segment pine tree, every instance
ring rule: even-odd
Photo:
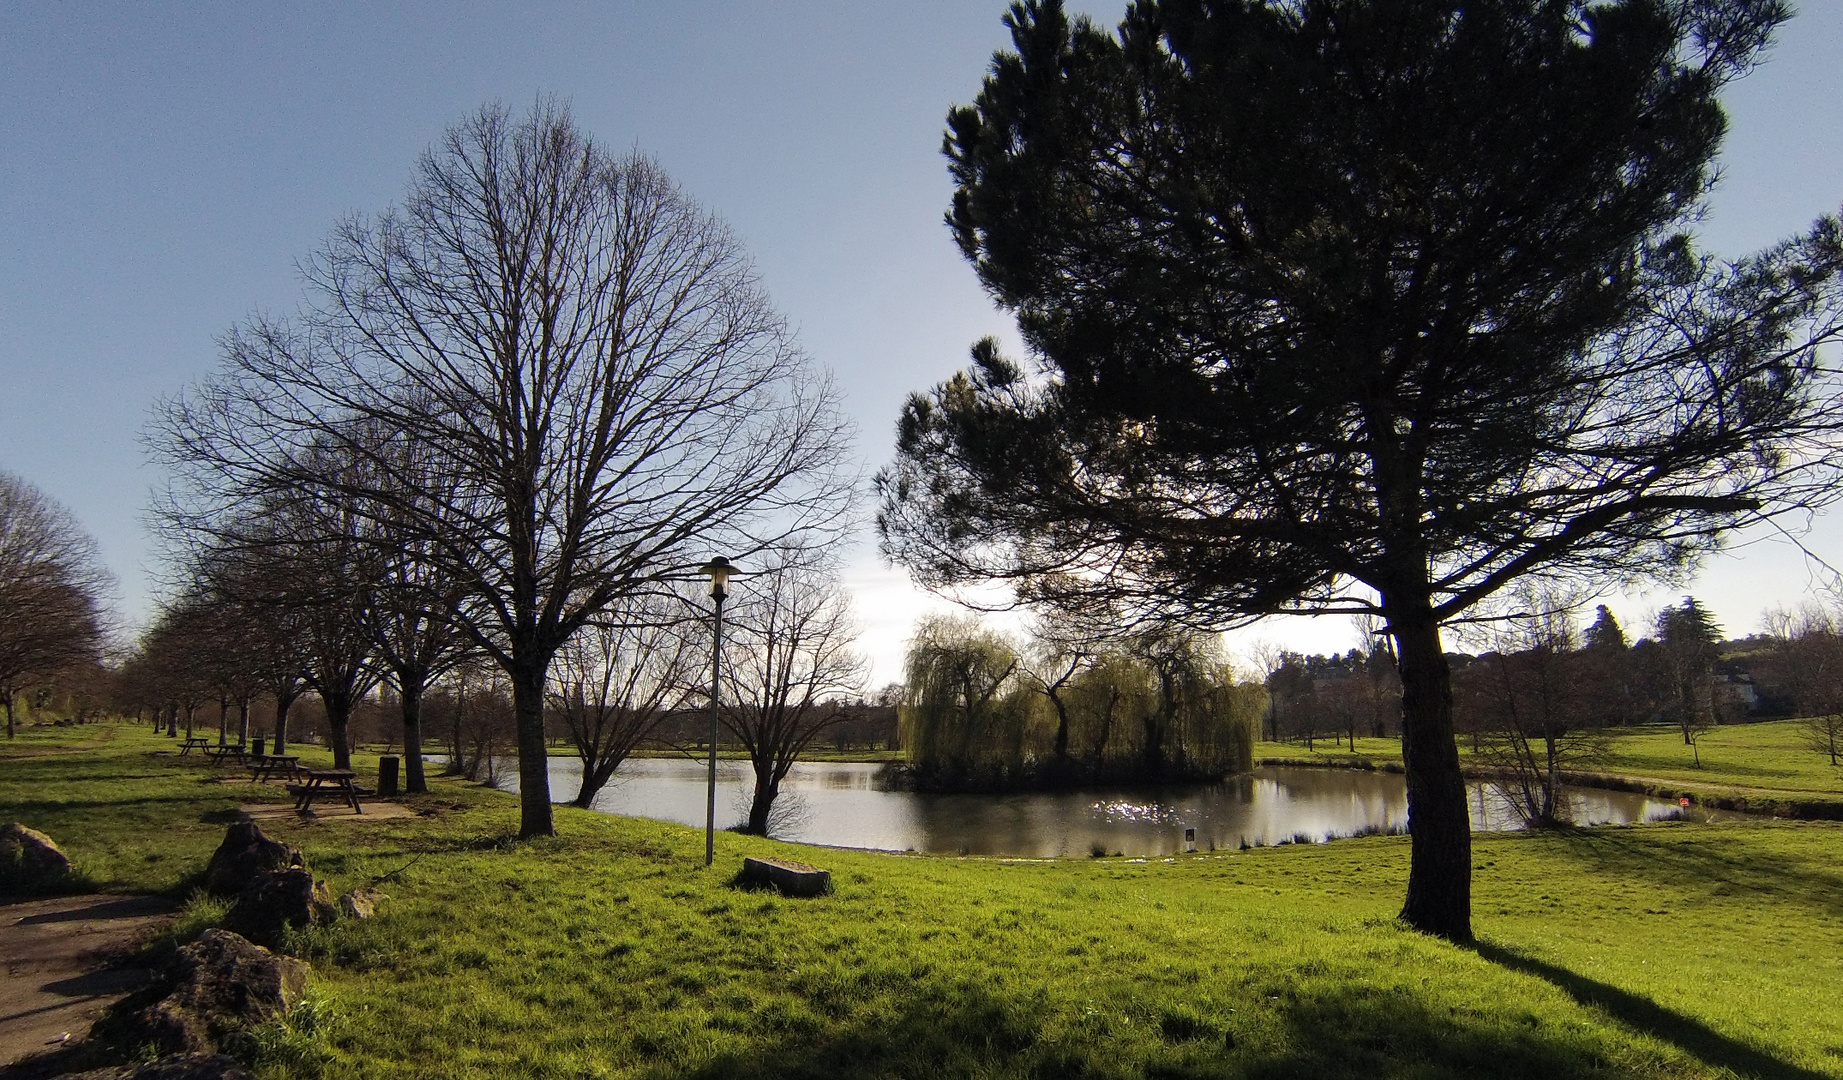
[[[1595,620],[1588,629],[1585,636],[1586,648],[1598,650],[1625,650],[1629,645],[1624,632],[1614,615],[1606,605],[1602,604],[1597,607]]]
[[[1112,35],[1050,0],[1025,0],[1008,15],[1016,52],[998,54],[975,104],[950,112],[946,149],[956,189],[948,224],[994,300],[1016,316],[1034,371],[979,343],[970,369],[907,404],[894,465],[879,477],[883,550],[931,587],[1003,579],[1027,602],[1219,629],[1277,611],[1365,612],[1383,617],[1395,641],[1403,687],[1404,759],[1413,825],[1406,921],[1457,941],[1470,938],[1470,831],[1441,626],[1529,577],[1629,577],[1682,569],[1728,528],[1837,497],[1843,401],[1816,346],[1841,335],[1843,228],[1834,219],[1737,265],[1706,257],[1690,241],[1726,125],[1718,92],[1752,65],[1787,9],[1765,0],[1140,0]]]

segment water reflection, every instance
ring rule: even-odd
[[[875,763],[799,763],[783,788],[800,806],[780,838],[816,844],[928,852],[1041,857],[1111,854],[1154,856],[1185,851],[1185,830],[1194,829],[1196,849],[1209,850],[1407,829],[1405,783],[1400,775],[1336,769],[1266,768],[1216,784],[1003,795],[941,795],[877,790]],[[595,810],[702,825],[705,812],[705,764],[681,759],[631,760],[595,801]],[[1677,806],[1635,794],[1584,789],[1570,793],[1576,822],[1622,824],[1671,816]],[[743,819],[753,778],[744,762],[719,762],[719,824]],[[1470,801],[1474,829],[1501,830],[1521,827],[1509,809],[1482,785],[1473,784]],[[552,758],[551,781],[556,798],[569,799],[579,784],[580,764],[572,758]]]

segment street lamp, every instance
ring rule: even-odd
[[[720,683],[722,640],[722,619],[723,605],[727,595],[727,581],[739,571],[724,557],[718,556],[698,569],[711,581],[710,595],[714,603],[714,634],[710,702],[711,706],[711,727],[708,764],[706,862],[707,867],[714,863],[714,833],[716,786],[717,744],[720,722]]]

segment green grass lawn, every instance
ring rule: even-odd
[[[701,830],[558,808],[558,837],[515,843],[516,800],[476,786],[447,780],[413,803],[423,816],[364,824],[332,820],[278,828],[338,890],[388,877],[383,915],[302,934],[296,945],[315,965],[311,1002],[255,1040],[257,1075],[275,1077],[1491,1077],[1843,1077],[1843,827],[1822,823],[1682,824],[1476,838],[1475,950],[1408,933],[1393,920],[1407,871],[1407,840],[1390,836],[1162,860],[1084,859],[1041,861],[906,856],[800,847],[722,834],[715,869],[703,868]],[[166,741],[129,726],[103,745],[76,752],[0,759],[0,820],[18,819],[55,835],[99,888],[185,891],[222,834],[226,809],[252,796],[243,774],[149,755]],[[835,894],[799,902],[730,885],[743,854],[774,852],[831,868]],[[216,909],[196,902],[188,925],[201,925]]]
[[[1703,733],[1693,751],[1674,726],[1649,726],[1615,733],[1605,758],[1579,767],[1587,771],[1680,785],[1690,789],[1720,789],[1815,801],[1843,801],[1843,768],[1832,767],[1827,756],[1808,749],[1794,720],[1712,727]],[[1255,758],[1336,765],[1364,761],[1377,765],[1400,761],[1400,740],[1361,738],[1352,745],[1319,738],[1310,751],[1301,743],[1258,743]],[[1468,741],[1460,736],[1461,760],[1471,759]]]

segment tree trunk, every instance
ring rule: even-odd
[[[9,693],[4,695],[4,705],[7,717],[7,733],[9,739],[16,738],[16,723],[14,699],[14,695]]]
[[[281,755],[285,753],[287,737],[287,721],[289,712],[296,695],[278,695],[275,700],[275,715],[273,729],[273,746],[271,753],[275,755]]]
[[[227,742],[228,710],[228,701],[221,696],[218,700],[220,711],[218,738],[218,745],[222,748]]]
[[[403,729],[405,776],[405,793],[426,793],[428,789],[423,765],[420,726],[420,706],[424,688],[421,676],[408,676],[400,674],[400,704]]]
[[[582,777],[577,794],[571,801],[571,805],[583,809],[590,809],[594,799],[612,778],[614,770],[608,767],[604,759],[592,765],[585,760]]]
[[[754,789],[748,816],[747,832],[754,835],[767,836],[771,809],[777,793],[772,785],[765,785],[758,781]]]
[[[548,754],[543,719],[544,695],[549,656],[541,660],[525,659],[522,670],[511,672],[520,782],[520,838],[555,834],[548,771]]]
[[[443,773],[450,775],[466,775],[467,771],[464,758],[463,743],[463,718],[466,695],[466,681],[463,675],[457,680],[449,762]]]
[[[239,699],[239,735],[237,744],[239,749],[248,746],[250,710],[250,700],[247,696]]]
[[[1470,925],[1470,827],[1465,785],[1456,748],[1450,673],[1430,604],[1424,596],[1398,601],[1384,596],[1384,609],[1397,643],[1403,698],[1403,749],[1411,841],[1411,867],[1406,900],[1400,917],[1414,928],[1457,942],[1472,941]]]
[[[331,699],[322,693],[329,729],[329,737],[334,757],[334,769],[351,770],[351,759],[348,732],[352,702],[336,694]]]
[[[752,835],[767,836],[772,805],[778,796],[778,782],[774,777],[774,767],[772,762],[754,761],[753,766],[756,779],[751,800],[746,831]]]

